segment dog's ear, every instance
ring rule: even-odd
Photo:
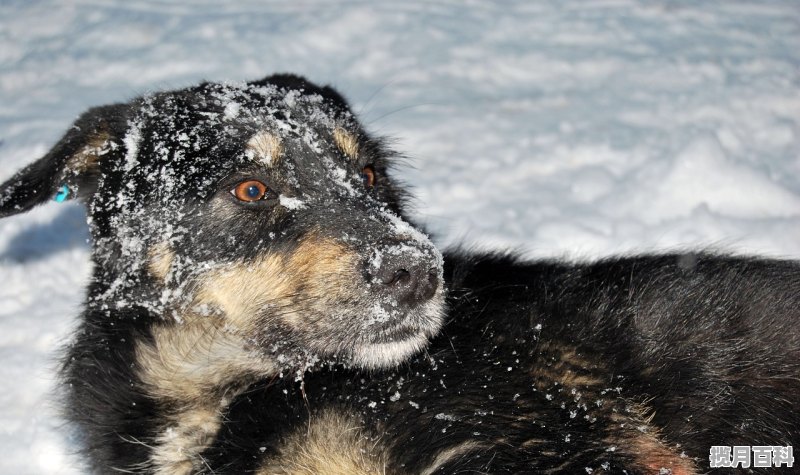
[[[21,170],[0,186],[0,218],[24,212],[53,198],[59,201],[87,196],[93,193],[96,187],[100,161],[110,159],[122,151],[122,141],[126,130],[130,107],[127,103],[91,108],[78,118],[70,129],[45,156]]]

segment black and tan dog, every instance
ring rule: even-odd
[[[207,84],[88,111],[47,155],[14,176],[0,187],[0,217],[22,212],[53,197],[75,197],[87,203],[93,246],[94,270],[79,331],[64,360],[64,393],[70,418],[78,424],[91,467],[98,472],[183,473],[699,473],[707,471],[711,446],[791,446],[800,434],[800,267],[797,263],[698,254],[626,258],[585,265],[517,262],[513,258],[452,253],[444,258],[402,215],[403,193],[386,175],[394,155],[363,130],[338,92],[282,74],[247,84]]]
[[[63,365],[69,415],[81,425],[92,460],[99,471],[111,469],[185,473],[198,463],[196,455],[215,434],[228,401],[251,382],[264,378],[299,375],[325,358],[364,368],[393,366],[419,351],[440,328],[443,312],[442,257],[427,238],[399,217],[400,195],[386,177],[388,153],[381,143],[368,137],[334,90],[316,87],[294,76],[274,76],[258,82],[234,85],[204,84],[191,89],[148,96],[128,103],[93,109],[84,114],[47,155],[10,179],[0,190],[0,215],[22,212],[57,195],[82,199],[88,207],[94,268],[81,327]]]

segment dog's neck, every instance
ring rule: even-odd
[[[202,465],[202,452],[213,440],[221,424],[221,415],[233,399],[257,379],[277,374],[279,368],[260,354],[252,354],[243,349],[241,338],[225,329],[218,318],[207,316],[186,319],[182,322],[155,323],[151,328],[152,340],[139,342],[135,348],[138,376],[145,391],[150,397],[160,402],[164,412],[163,419],[167,424],[152,435],[151,469],[156,473],[183,474],[192,473]]]
[[[151,395],[157,398],[176,402],[182,405],[205,405],[224,402],[246,382],[278,373],[278,367],[262,355],[246,351],[240,338],[230,332],[214,317],[202,317],[164,325],[156,324],[151,329],[152,341],[138,343],[136,351],[140,379]]]

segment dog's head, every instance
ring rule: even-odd
[[[391,153],[362,129],[342,97],[330,88],[316,86],[298,77],[282,75],[242,84],[207,83],[188,89],[145,96],[129,103],[89,109],[47,155],[18,173],[0,187],[0,217],[22,212],[55,196],[80,199],[87,203],[96,271],[87,305],[112,313],[116,308],[137,307],[167,319],[203,318],[222,319],[224,331],[238,336],[244,350],[290,364],[307,359],[336,357],[362,367],[385,367],[399,362],[422,348],[441,326],[443,305],[442,258],[430,241],[401,217],[401,193],[386,175]]]

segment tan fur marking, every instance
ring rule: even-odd
[[[543,349],[551,351],[555,359],[548,365],[537,365],[533,370],[537,387],[546,391],[554,381],[565,387],[574,388],[582,388],[589,387],[598,388],[608,383],[596,375],[605,373],[596,371],[601,366],[597,360],[593,361],[586,356],[578,355],[574,348],[565,346],[561,347],[552,345],[548,348],[542,345]]]
[[[669,447],[662,441],[658,427],[650,425],[655,414],[642,404],[632,404],[627,407],[625,412],[616,412],[611,415],[611,422],[617,426],[611,431],[613,435],[603,440],[606,444],[614,446],[628,454],[644,473],[651,474],[663,474],[665,469],[672,475],[695,475],[700,473],[690,458],[679,454],[676,450]]]
[[[65,167],[66,169],[75,173],[83,173],[95,167],[99,161],[100,157],[106,154],[112,146],[110,141],[111,137],[107,132],[99,132],[89,137],[85,145],[75,154],[67,160]]]
[[[154,245],[148,252],[148,269],[151,274],[152,275],[163,282],[165,281],[168,275],[175,257],[175,254],[168,243],[164,242]]]
[[[552,343],[539,346],[547,361],[532,368],[534,383],[538,389],[559,398],[577,402],[579,397],[588,402],[598,401],[602,403],[586,414],[609,426],[609,436],[603,440],[605,444],[630,457],[636,473],[659,474],[663,468],[673,475],[695,475],[699,472],[690,458],[681,456],[674,448],[670,448],[662,439],[657,427],[651,424],[654,414],[644,402],[637,403],[626,400],[613,392],[607,396],[612,382],[604,377],[609,373],[603,367],[602,359],[594,358],[589,354],[579,354],[574,346]],[[556,467],[545,473],[560,473],[563,467]]]
[[[350,158],[357,161],[359,153],[359,145],[356,137],[352,134],[341,127],[337,127],[334,131],[333,137],[336,144],[339,149]]]
[[[467,441],[458,445],[450,447],[439,452],[436,456],[431,465],[420,473],[420,475],[430,475],[436,472],[441,467],[452,460],[459,458],[474,450],[481,448],[481,444],[475,441]]]
[[[287,268],[292,270],[292,287],[294,291],[302,290],[303,295],[314,299],[317,305],[326,312],[355,295],[357,291],[359,256],[353,251],[333,240],[321,238],[313,235],[303,241],[288,260]],[[307,323],[297,314],[299,324]]]
[[[140,342],[136,348],[136,357],[139,368],[138,373],[150,397],[171,402],[178,408],[168,418],[169,423],[155,441],[153,454],[150,461],[153,471],[158,474],[189,474],[203,466],[200,454],[213,439],[220,426],[220,411],[226,407],[230,400],[256,378],[274,374],[277,370],[258,355],[250,355],[245,348],[245,343],[233,333],[224,330],[218,316],[187,316],[183,324],[157,326],[152,329],[153,343]]]
[[[217,306],[223,311],[227,318],[239,328],[244,329],[251,328],[255,323],[253,319],[254,313],[271,301],[277,301],[291,294],[292,290],[291,282],[286,276],[286,270],[282,256],[270,254],[248,263],[233,264],[217,271],[213,271],[204,278],[197,296],[198,303]],[[263,282],[263,285],[256,285],[257,282]]]
[[[187,475],[202,467],[204,463],[200,454],[210,444],[221,425],[221,418],[219,410],[204,408],[185,410],[176,416],[172,425],[168,426],[156,440],[151,461],[155,473],[159,475]]]
[[[536,447],[538,446],[547,444],[549,442],[547,440],[536,438],[532,438],[524,441],[520,446],[521,448],[525,448]]]
[[[153,327],[153,344],[141,342],[136,349],[136,353],[140,376],[153,396],[192,404],[196,401],[206,402],[218,390],[236,382],[243,382],[249,377],[276,373],[276,368],[264,361],[261,355],[251,354],[245,349],[245,342],[232,332],[223,329],[223,323],[214,317],[197,317],[179,325]]]
[[[386,473],[386,456],[378,449],[379,445],[365,434],[361,424],[355,417],[331,409],[322,413],[312,416],[307,427],[302,428],[291,435],[284,441],[279,455],[265,463],[256,473],[260,475],[382,475]]]
[[[291,255],[267,254],[251,262],[230,264],[221,269],[212,271],[204,278],[197,296],[198,303],[216,306],[224,312],[228,320],[242,330],[249,330],[259,322],[253,316],[268,305],[283,309],[281,315],[285,322],[292,325],[300,325],[304,323],[293,301],[300,293],[321,302],[332,305],[353,290],[342,284],[355,270],[355,254],[334,241],[311,236],[303,240]]]
[[[690,458],[681,455],[670,449],[658,438],[654,435],[644,434],[634,439],[632,453],[639,454],[639,458],[638,462],[643,464],[652,474],[664,474],[664,469],[668,470],[670,475],[695,475],[700,473],[696,468]]]
[[[257,159],[262,163],[272,166],[276,164],[281,159],[283,152],[283,148],[280,140],[274,135],[268,132],[261,131],[254,135],[247,143],[247,149],[253,153],[253,158]]]

